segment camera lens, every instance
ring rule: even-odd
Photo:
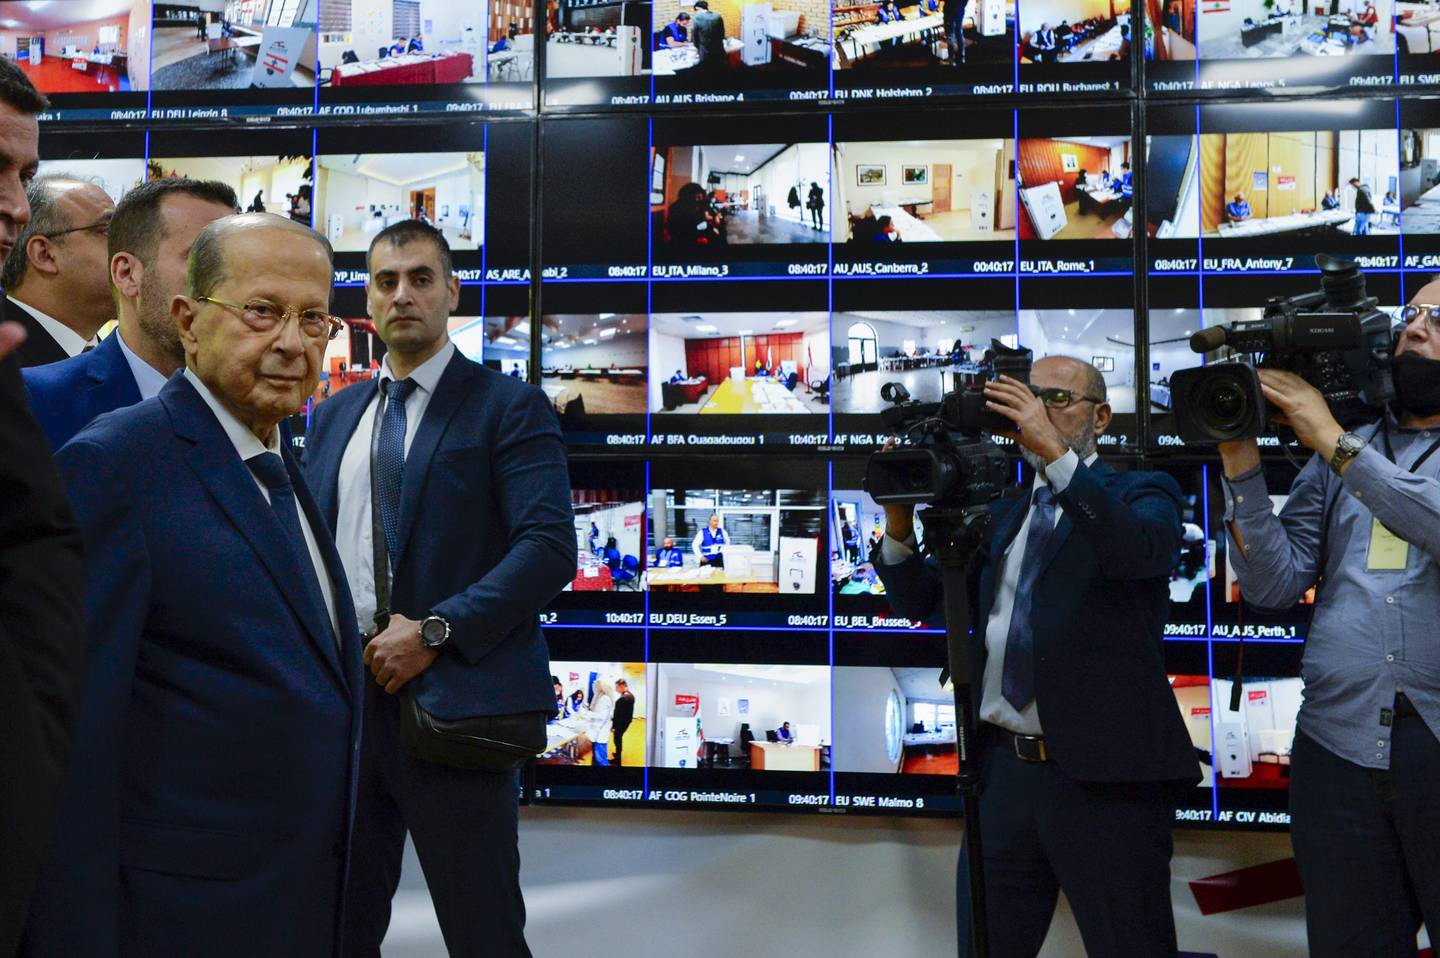
[[[1218,436],[1225,436],[1242,427],[1252,414],[1249,398],[1240,384],[1228,377],[1216,377],[1203,384],[1196,397],[1195,407],[1206,428],[1212,431]]]

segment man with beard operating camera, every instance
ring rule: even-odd
[[[1345,432],[1318,390],[1291,372],[1261,369],[1259,375],[1274,421],[1290,425],[1300,442],[1315,453],[1298,475],[1278,516],[1273,513],[1254,438],[1222,444],[1230,554],[1245,600],[1265,609],[1292,607],[1313,585],[1317,590],[1302,668],[1305,690],[1292,749],[1290,802],[1294,851],[1305,891],[1310,953],[1318,958],[1414,955],[1422,917],[1433,940],[1440,928],[1440,764],[1440,481],[1440,312],[1440,280],[1423,287],[1406,309],[1390,369],[1396,398],[1378,422]]]
[[[1094,367],[1075,358],[1049,357],[1034,362],[1029,386],[1005,375],[985,385],[986,408],[1015,424],[1009,433],[1037,475],[1025,494],[995,503],[992,533],[971,592],[976,598],[973,675],[980,676],[978,754],[989,954],[995,958],[1032,958],[1040,952],[1061,889],[1065,890],[1090,958],[1176,955],[1169,872],[1175,785],[1190,786],[1199,781],[1199,767],[1167,681],[1161,641],[1169,603],[1168,580],[1180,551],[1182,493],[1166,474],[1115,471],[1098,459],[1097,442],[1112,421],[1103,377]],[[911,506],[886,506],[887,534],[871,557],[896,611],[915,620],[937,617],[944,605],[937,565],[917,555]],[[958,871],[957,910],[961,956],[970,954],[969,868],[963,850]]]

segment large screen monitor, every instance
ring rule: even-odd
[[[47,120],[143,119],[147,114],[147,94],[151,82],[150,0],[85,0],[81,2],[37,3],[6,0],[0,3],[0,55],[12,60],[52,103]]]
[[[316,60],[318,0],[187,0],[183,3],[155,3],[150,56],[151,113],[160,120],[221,119],[252,116],[308,116],[313,114],[318,67]]]

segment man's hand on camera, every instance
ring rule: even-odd
[[[1333,453],[1343,430],[1335,420],[1322,394],[1301,377],[1288,371],[1268,369],[1258,371],[1264,396],[1275,408],[1272,421],[1290,426],[1304,445],[1328,459]]]
[[[1042,401],[1024,384],[1008,376],[1001,377],[985,385],[987,407],[1015,423],[1015,430],[997,433],[1012,439],[1042,458],[1047,463],[1052,463],[1065,454],[1069,448],[1049,417]]]
[[[909,505],[891,505],[883,506],[886,518],[886,527],[885,534],[898,541],[902,542],[913,536],[914,507]],[[881,451],[892,451],[898,443],[896,437],[889,437],[883,446]]]
[[[1222,459],[1224,475],[1228,478],[1234,478],[1247,472],[1260,464],[1258,444],[1255,438],[1218,443],[1218,450]]]

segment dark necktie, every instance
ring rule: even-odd
[[[294,491],[288,472],[280,455],[268,452],[248,458],[246,462],[252,473],[268,490],[271,509],[283,530],[285,539],[299,570],[301,599],[320,620],[330,624],[331,620],[317,577],[317,572],[305,539]],[[326,633],[333,637],[334,633],[332,624]]]
[[[405,401],[416,386],[413,381],[407,379],[382,382],[386,395],[373,468],[377,482],[381,521],[388,553],[393,563],[397,551],[400,499],[405,453],[405,439],[407,427]]]
[[[91,351],[97,347],[93,343],[88,343],[82,347],[81,353],[87,353]]]
[[[1021,565],[1005,647],[1002,678],[1002,695],[1019,713],[1034,700],[1034,643],[1031,602],[1041,571],[1041,558],[1054,533],[1055,523],[1054,493],[1048,485],[1036,489],[1028,533],[1021,558]]]

